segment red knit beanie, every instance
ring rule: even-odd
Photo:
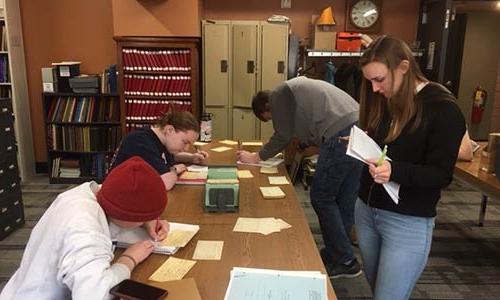
[[[108,216],[122,221],[139,222],[151,221],[159,217],[166,207],[167,201],[167,193],[163,182],[158,172],[140,157],[134,156],[114,168],[107,176],[100,190],[97,195],[97,200],[100,205]]]

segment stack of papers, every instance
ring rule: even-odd
[[[230,273],[230,281],[225,295],[224,300],[258,300],[262,299],[273,300],[327,300],[327,278],[325,274],[322,274],[318,271],[288,271],[234,267]]]
[[[280,187],[274,186],[272,187],[259,187],[259,188],[264,199],[280,199],[285,197],[286,196],[282,189]]]
[[[176,182],[176,184],[205,184],[207,181],[208,172],[198,172],[184,171],[178,178]]]
[[[279,218],[247,218],[239,217],[233,229],[234,232],[238,232],[259,233],[266,235],[276,232],[280,232],[281,230],[291,228],[292,226],[283,220]]]
[[[379,158],[382,154],[382,150],[374,140],[369,137],[366,133],[357,126],[352,126],[350,134],[346,154],[368,164],[368,159]],[[388,182],[382,185],[393,201],[398,205],[399,199],[399,194],[400,184],[393,182]],[[386,157],[387,161],[391,158]]]
[[[270,184],[273,185],[285,185],[289,184],[289,182],[286,177],[287,176],[269,176],[268,179]]]
[[[237,161],[238,164],[249,165],[253,166],[266,167],[270,168],[271,167],[275,167],[284,162],[284,159],[274,157],[264,161],[260,161],[256,163],[249,163],[245,162]]]
[[[176,253],[178,249],[185,246],[199,230],[199,225],[195,225],[170,222],[169,233],[165,240],[155,243],[154,253],[170,255]],[[132,229],[123,229],[116,238],[118,248],[127,248],[137,242],[145,240],[150,240],[154,242],[152,239],[143,227],[139,227]]]

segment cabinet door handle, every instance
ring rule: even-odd
[[[249,60],[248,62],[247,60],[247,73],[250,74],[254,73],[255,65],[254,61],[253,60]]]
[[[225,60],[221,60],[220,63],[221,73],[227,73],[228,68],[228,64],[227,60],[223,59]]]
[[[10,226],[6,226],[4,229],[4,233],[5,232],[9,231],[11,227]]]
[[[283,74],[285,69],[285,66],[284,61],[278,61],[277,64],[277,71],[279,74]]]
[[[2,112],[4,113],[9,111],[8,110],[7,108],[2,108]]]
[[[2,208],[1,212],[4,213],[8,211],[8,209],[6,208]]]

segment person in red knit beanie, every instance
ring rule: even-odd
[[[114,262],[112,242],[120,231],[143,226],[152,239],[159,240],[166,238],[169,226],[166,220],[158,220],[167,205],[167,194],[159,173],[140,157],[136,156],[129,159],[112,170],[101,186],[94,182],[87,182],[59,195],[35,226],[28,242],[19,268],[10,279],[0,294],[0,299],[27,299],[32,298],[55,299],[99,299],[108,298],[111,287],[130,277],[131,271],[151,254],[154,246],[151,240],[138,242],[127,249]]]

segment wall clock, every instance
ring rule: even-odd
[[[382,0],[347,0],[346,11],[347,11],[346,22],[346,31],[351,32],[367,32],[374,33],[379,31],[381,26],[382,10]]]

